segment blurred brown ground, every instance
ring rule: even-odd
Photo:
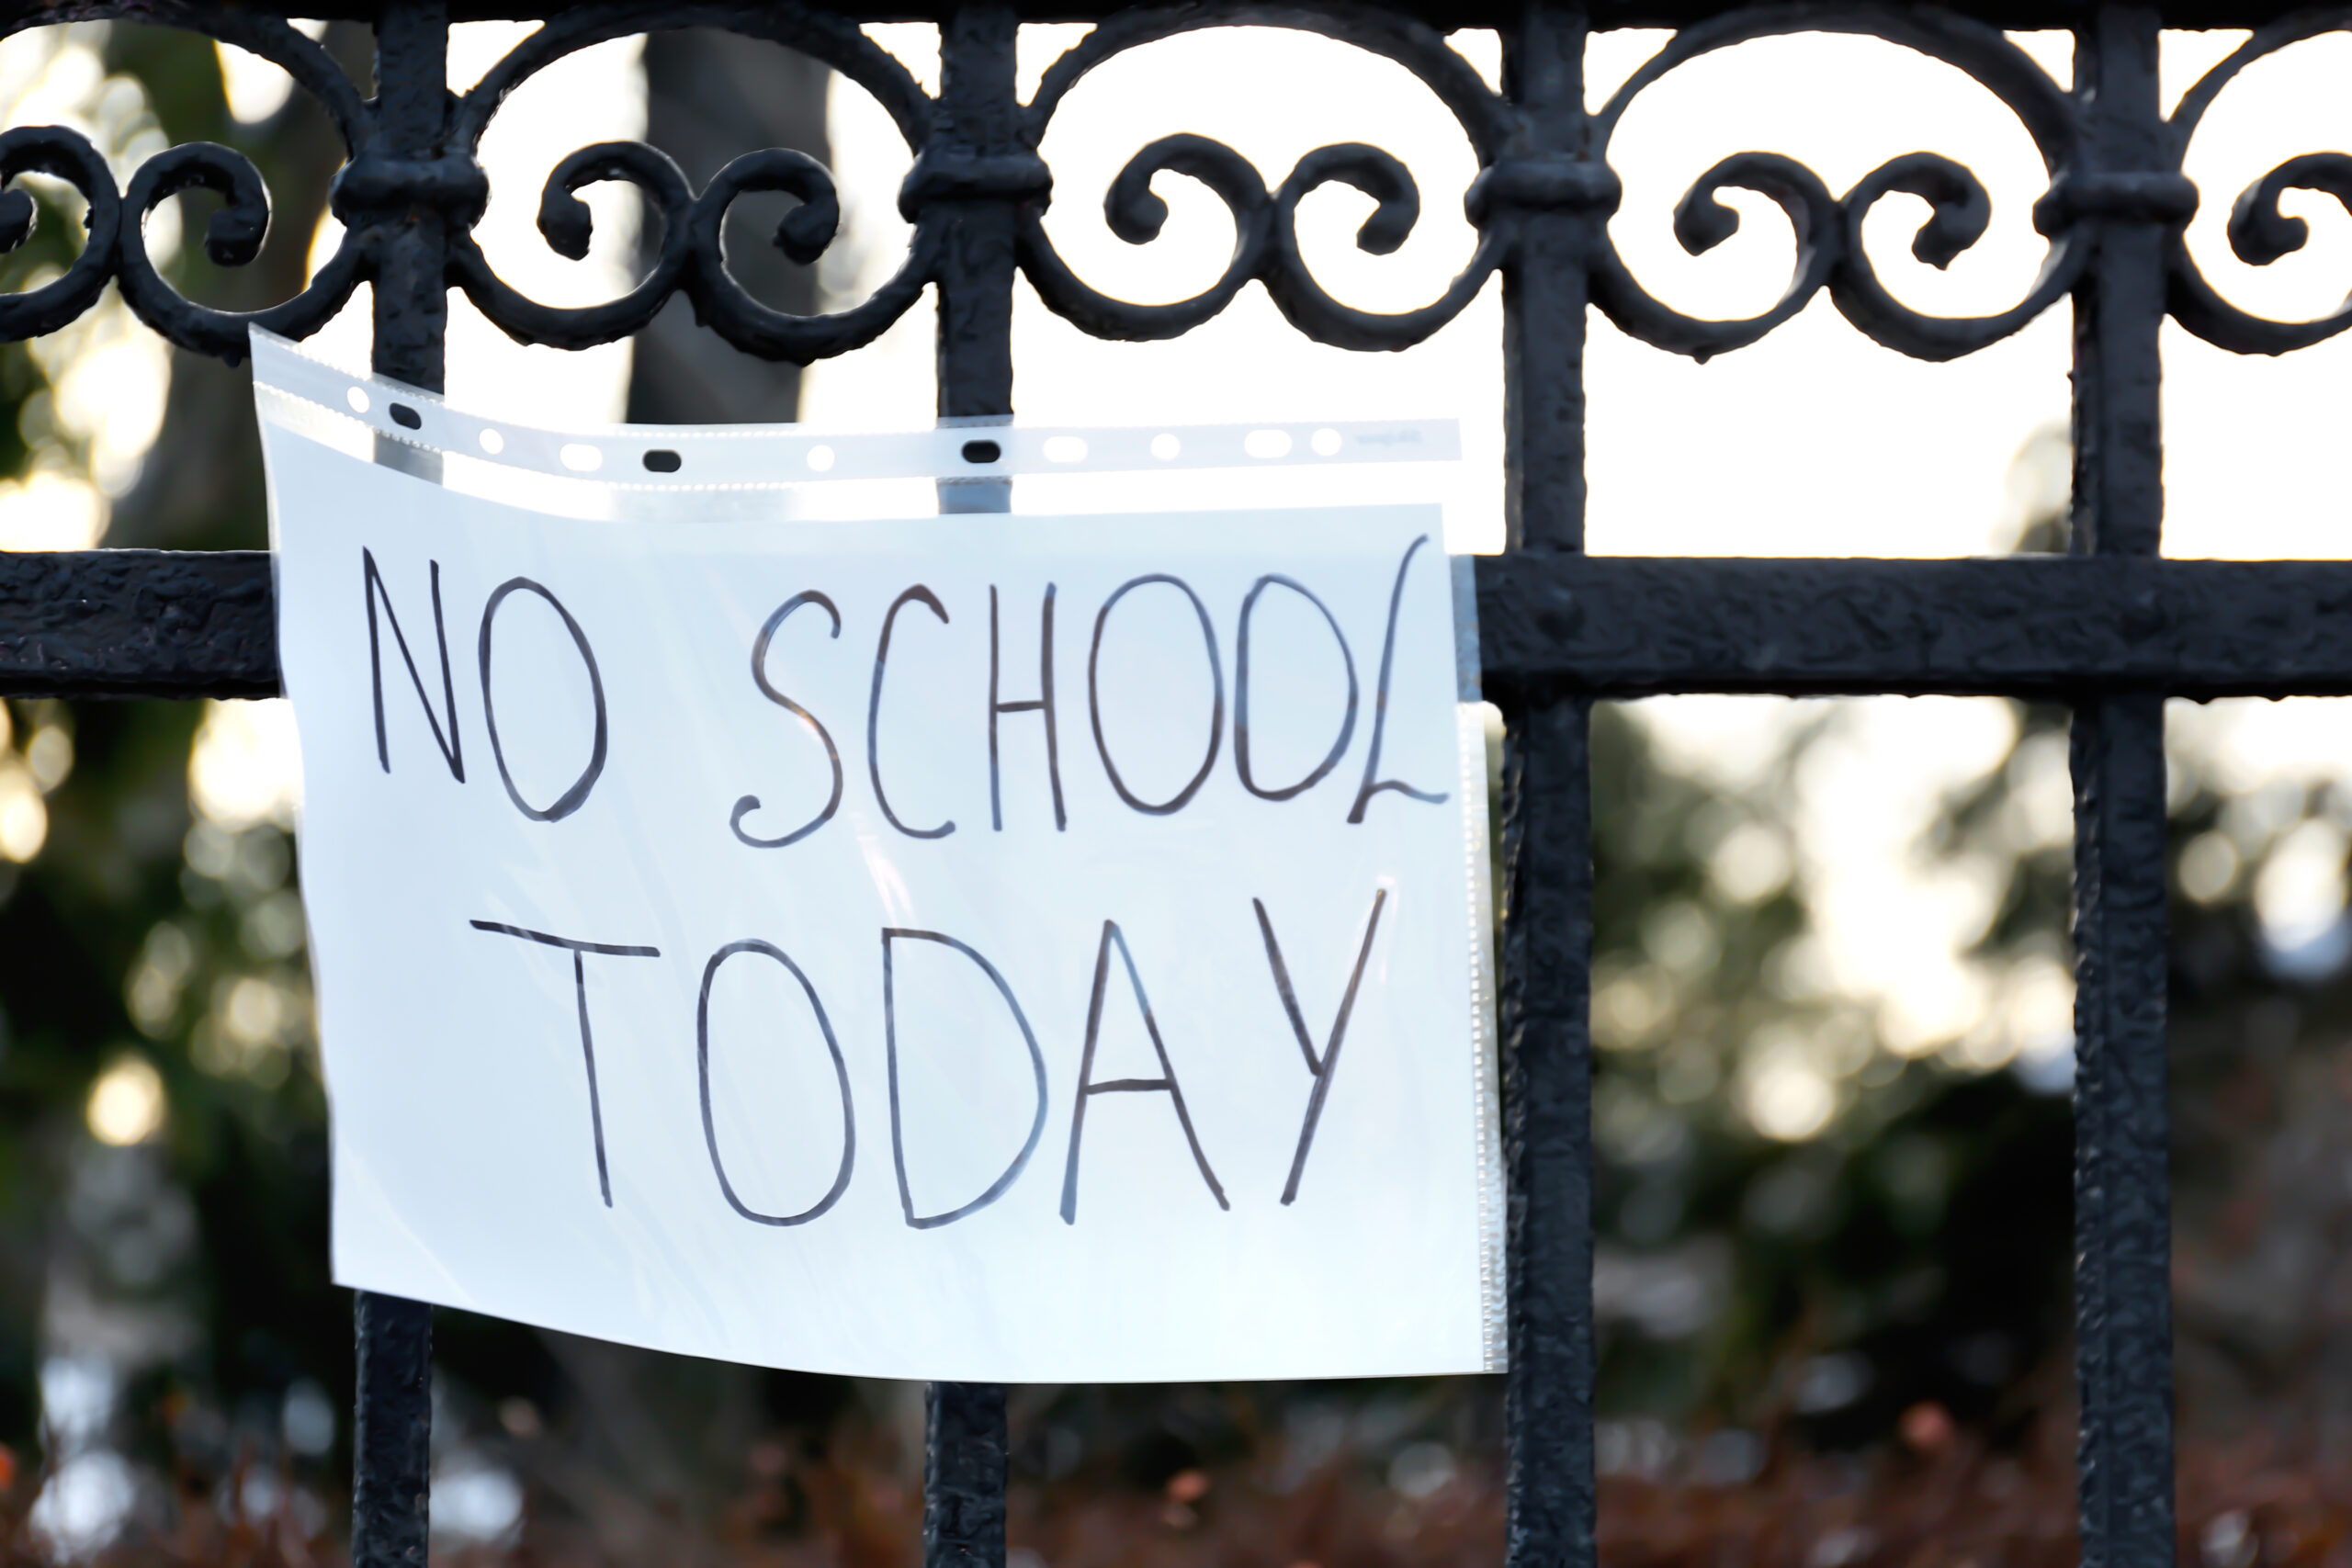
[[[2076,1561],[2070,1422],[2042,1421],[2020,1447],[1991,1452],[1932,1405],[1908,1412],[1900,1445],[1865,1456],[1773,1452],[1752,1482],[1713,1486],[1680,1471],[1601,1477],[1600,1556],[1606,1568],[2069,1568]],[[1494,1466],[1466,1466],[1416,1498],[1345,1458],[1297,1478],[1275,1456],[1222,1469],[1182,1471],[1155,1491],[1090,1479],[1012,1485],[1010,1568],[1489,1568],[1501,1563],[1505,1531],[1503,1479]],[[444,1568],[597,1568],[625,1561],[684,1568],[913,1568],[920,1562],[921,1494],[883,1463],[800,1459],[774,1443],[751,1455],[751,1483],[713,1529],[658,1526],[624,1555],[583,1532],[528,1518],[509,1545],[435,1550]],[[2327,1568],[2352,1563],[2352,1466],[2285,1432],[2248,1432],[2234,1442],[2189,1448],[2181,1454],[2179,1562],[2193,1568]],[[188,1568],[336,1568],[343,1551],[286,1516],[227,1517],[200,1493],[185,1497],[175,1525],[128,1534],[96,1561],[108,1565],[175,1563]],[[24,1518],[39,1477],[14,1473],[0,1564],[44,1562]]]

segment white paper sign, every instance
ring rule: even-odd
[[[597,433],[623,520],[583,521],[565,481],[383,440],[385,383],[357,383],[368,421],[324,405],[316,370],[256,340],[286,671],[307,776],[300,847],[334,1121],[334,1269],[338,1281],[614,1340],[747,1362],[885,1377],[1057,1382],[1413,1374],[1493,1369],[1500,1364],[1499,1182],[1484,965],[1484,742],[1456,694],[1453,599],[1434,507],[1092,517],[950,516],[868,524],[747,519],[743,492],[653,479],[637,456],[657,433]]]

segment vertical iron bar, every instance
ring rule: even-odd
[[[926,1427],[923,1540],[924,1568],[1001,1568],[1005,1557],[1007,1443],[1006,1394],[1001,1384],[936,1382],[925,1389]]]
[[[431,1309],[423,1303],[362,1291],[355,1294],[357,1386],[354,1450],[355,1476],[352,1534],[353,1568],[424,1568],[428,1552],[431,1338]]]
[[[1516,247],[1503,269],[1507,543],[1510,549],[1580,552],[1584,549],[1586,491],[1584,362],[1589,287],[1587,258],[1589,235],[1606,215],[1558,208],[1516,211]],[[1503,91],[1521,112],[1521,141],[1505,156],[1533,161],[1582,160],[1589,155],[1590,129],[1585,103],[1584,55],[1589,22],[1582,6],[1552,0],[1530,0],[1518,32],[1506,37]]]
[[[372,367],[376,372],[437,393],[445,389],[447,221],[437,210],[417,205],[378,231],[378,272],[373,283]],[[441,149],[448,99],[447,85],[447,15],[446,0],[387,0],[378,25],[376,133],[378,147],[398,158],[422,160],[433,158]]]
[[[424,1568],[429,1551],[431,1307],[407,1299],[362,1292],[356,1293],[356,1384],[352,1568]],[[373,284],[372,367],[376,372],[435,392],[445,387],[447,221],[438,212],[417,207],[379,231],[379,270]],[[447,116],[447,0],[388,0],[379,19],[376,60],[378,141],[396,156],[424,159],[439,152]]]
[[[1015,268],[1016,202],[1001,197],[977,197],[948,202],[947,244],[937,284],[937,412],[944,421],[1008,420],[1012,411],[1012,314]],[[1002,1386],[940,1382],[927,1387],[923,1534],[924,1568],[1002,1568],[1006,1551],[1007,1418]],[[1016,67],[1017,17],[1011,6],[990,1],[957,6],[942,28],[942,91],[932,151],[945,157],[979,158],[1020,150]],[[942,512],[1009,511],[1010,481],[941,486]]]
[[[1507,1560],[1512,1568],[1591,1568],[1595,1549],[1590,1108],[1589,969],[1592,950],[1589,699],[1524,694],[1508,716],[1503,809],[1501,1021],[1508,1195]],[[1518,211],[1516,249],[1503,274],[1508,547],[1514,551],[1581,552],[1585,516],[1583,363],[1588,299],[1587,244],[1601,217],[1585,209]],[[1509,155],[1541,160],[1581,159],[1590,152],[1582,68],[1589,24],[1582,6],[1532,0],[1504,52],[1505,90],[1522,114],[1521,142]]]
[[[2073,717],[2072,764],[2075,795],[2076,1292],[2081,1560],[2086,1568],[2147,1568],[2175,1559],[2165,993],[2167,972],[2165,784],[2163,696],[2145,693],[2079,703]],[[2098,259],[2075,297],[2075,551],[2144,558],[2159,553],[2162,517],[2159,334],[2165,309],[2165,229],[2152,217],[2126,217],[2102,223]],[[2089,170],[2106,175],[2161,171],[2165,164],[2157,73],[2158,17],[2152,6],[2103,5],[2076,31],[2076,82]]]
[[[944,257],[938,284],[937,412],[947,419],[1009,415],[1012,412],[1012,316],[1018,202],[1000,197],[976,197],[944,203],[949,213]],[[978,158],[1021,152],[1016,77],[1017,21],[1012,7],[999,2],[959,6],[942,29],[942,91],[932,148],[946,159]]]

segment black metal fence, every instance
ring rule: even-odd
[[[250,321],[301,337],[372,283],[376,371],[440,390],[448,288],[519,340],[577,348],[633,334],[681,290],[707,327],[747,354],[805,363],[867,344],[930,288],[938,295],[938,414],[1001,417],[1014,409],[1010,335],[1015,276],[1089,333],[1135,341],[1177,336],[1215,315],[1254,279],[1302,333],[1349,349],[1396,349],[1427,338],[1500,274],[1506,322],[1508,554],[1478,563],[1485,684],[1509,719],[1502,995],[1509,1201],[1509,1556],[1518,1565],[1590,1563],[1594,1551],[1588,719],[1593,700],[1674,692],[2014,694],[2070,703],[2075,795],[2076,1218],[2082,1551],[2087,1564],[2154,1564],[2174,1553],[2166,1103],[2165,698],[2352,693],[2352,564],[2163,561],[2158,338],[2166,316],[2223,349],[2276,355],[2352,326],[2352,303],[2316,323],[2278,324],[2228,305],[2195,268],[2181,236],[2201,197],[2180,169],[2205,107],[2242,69],[2290,42],[2352,27],[2352,12],[2220,0],[1973,0],[1949,6],[1642,0],[1349,4],[1341,0],[1201,0],[1091,15],[1080,0],[820,10],[788,0],[608,0],[558,8],[523,0],[337,0],[303,6],[376,26],[375,99],[279,14],[211,0],[8,0],[4,30],[104,17],[167,25],[239,45],[285,67],[332,118],[348,158],[332,190],[344,241],[299,298],[245,318],[176,295],[148,257],[141,226],[159,203],[199,186],[225,198],[206,236],[216,263],[250,262],[268,223],[267,191],[248,161],[216,144],[174,147],[139,168],[123,192],[86,141],[54,128],[0,133],[0,174],[61,176],[89,200],[87,244],[62,277],[0,302],[0,339],[51,333],[92,307],[110,279],[140,318],[182,347],[235,361]],[[2075,312],[2073,557],[1962,561],[1610,559],[1583,555],[1585,333],[1592,309],[1648,344],[1701,357],[1753,344],[1824,290],[1853,325],[1884,346],[1931,361],[1973,353],[2064,302]],[[1852,32],[1901,43],[1963,71],[2012,109],[2042,154],[2050,185],[2033,211],[2049,259],[2024,300],[1981,320],[1923,316],[1882,286],[1860,237],[1874,202],[1901,191],[1930,204],[1915,254],[1947,262],[1982,235],[1990,202],[1970,170],[1930,152],[1889,160],[1840,197],[1791,158],[1748,152],[1720,161],[1681,200],[1675,232],[1701,251],[1736,227],[1724,188],[1771,197],[1796,233],[1796,266],[1778,304],[1745,321],[1694,320],[1646,295],[1611,244],[1612,129],[1644,87],[1683,61],[1760,36]],[[1170,135],[1138,152],[1106,194],[1113,230],[1139,243],[1166,216],[1148,182],[1165,170],[1203,181],[1232,211],[1238,242],[1221,278],[1191,300],[1146,307],[1102,295],[1063,265],[1041,224],[1053,181],[1036,149],[1058,103],[1088,70],[1143,43],[1238,23],[1302,28],[1374,51],[1407,67],[1456,117],[1482,165],[1465,202],[1480,238],[1470,264],[1434,304],[1396,316],[1354,310],[1320,289],[1302,261],[1294,220],[1306,192],[1342,181],[1376,200],[1359,243],[1392,249],[1414,225],[1419,194],[1395,157],[1359,143],[1312,152],[1277,187],[1216,141]],[[804,261],[831,243],[840,209],[828,171],[798,152],[748,149],[697,194],[662,153],[633,142],[582,149],[548,178],[539,224],[558,251],[585,254],[584,185],[627,180],[662,221],[653,269],[628,296],[588,310],[542,306],[499,280],[469,234],[488,198],[475,148],[505,94],[553,60],[611,37],[711,27],[786,44],[874,94],[917,155],[898,199],[914,236],[898,274],[854,310],[804,319],[767,309],[729,277],[718,240],[729,203],[761,190],[797,198],[777,243]],[[258,555],[105,552],[0,558],[0,694],[246,697],[277,690],[267,560]],[[363,1568],[422,1563],[426,1547],[430,1312],[408,1301],[361,1295],[354,1555]],[[1001,1389],[945,1383],[930,1390],[924,1550],[933,1568],[1003,1562],[1006,1441]],[[2352,200],[2352,155],[2319,151],[2286,162],[2235,198],[2228,236],[2240,257],[2262,265],[2303,245],[2307,228],[2279,208],[2290,187]],[[1597,112],[1588,111],[1582,62],[1592,28],[1673,26],[1672,40]],[[2165,116],[2156,70],[2164,26],[2259,28]],[[462,96],[444,87],[449,22],[524,14],[547,22]],[[904,18],[941,23],[944,79],[933,98],[859,24]],[[1021,102],[1013,51],[1023,20],[1097,22]],[[2071,28],[2075,83],[2061,89],[2001,28]],[[1503,87],[1494,92],[1442,36],[1464,25],[1502,30]],[[24,242],[31,204],[0,194],[0,245]]]

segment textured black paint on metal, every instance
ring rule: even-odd
[[[1006,1553],[1007,1402],[1002,1385],[944,1382],[928,1385],[925,1392],[926,1431],[922,1558],[926,1568],[1001,1568]]]
[[[2075,801],[2075,1224],[2080,1540],[2084,1568],[2137,1568],[2175,1559],[2166,1028],[2166,787],[2162,698],[2136,694],[2080,703],[2074,712],[2071,753]],[[2075,294],[2074,548],[2099,558],[2154,558],[2159,549],[2163,506],[2159,334],[2166,310],[2168,228],[2147,216],[2116,216],[2098,225],[2097,255]],[[2162,172],[2167,155],[2158,79],[2159,15],[2148,6],[2105,5],[2076,28],[2076,69],[2089,170],[2108,175]]]
[[[1996,694],[2063,700],[2084,692],[2154,690],[2200,699],[2237,695],[2352,694],[2352,562],[2270,563],[2112,558],[2029,557],[1958,560],[1669,558],[1544,556],[1530,552],[1478,560],[1480,637],[1488,694],[1498,701],[1561,692],[1622,699],[1669,693]]]
[[[1022,141],[1015,72],[1016,17],[1011,6],[998,3],[959,6],[944,25],[942,40],[942,91],[930,141],[919,155],[918,175],[930,174],[936,195],[925,195],[914,211],[941,208],[946,236],[939,276],[940,317],[937,344],[937,411],[942,417],[1009,416],[1012,411],[1012,313],[1017,221],[1024,207],[1042,204],[1042,194],[989,194],[982,179],[955,177],[1026,161],[1044,170],[1033,149]]]
[[[1478,619],[1487,694],[1513,709],[1560,698],[1634,698],[1679,691],[1817,695],[1878,694],[2008,695],[2064,701],[2089,693],[2155,692],[2185,697],[2352,695],[2352,561],[2256,562],[2051,557],[1963,560],[1619,558],[1528,550],[1478,560]],[[264,552],[103,551],[0,554],[0,695],[80,697],[237,697],[278,691],[270,560]]]
[[[1506,1551],[1510,1568],[1588,1568],[1594,1562],[1597,1501],[1591,1419],[1593,1367],[1589,1003],[1592,936],[1589,783],[1589,700],[1556,698],[1510,706],[1504,772],[1501,989],[1504,1142],[1507,1168],[1508,1505]]]
[[[448,222],[442,209],[427,201],[412,197],[377,214],[378,273],[373,288],[372,367],[376,373],[432,391],[444,390]],[[447,86],[447,14],[442,0],[390,0],[378,25],[376,153],[404,170],[431,166],[442,154],[448,100]]]
[[[430,1445],[431,1308],[405,1299],[357,1292],[355,1311],[357,1388],[352,1537],[353,1568],[423,1568],[427,1561]]]
[[[0,694],[20,696],[255,697],[276,694],[279,688],[270,564],[262,552],[173,552],[120,550],[55,554],[0,553]]]
[[[1592,1401],[1596,1358],[1592,1295],[1589,976],[1592,946],[1589,699],[1530,685],[1509,694],[1502,815],[1500,1029],[1507,1201],[1507,1563],[1510,1568],[1591,1568],[1598,1537]],[[1510,231],[1504,273],[1507,567],[1572,565],[1584,547],[1584,363],[1590,252],[1611,201],[1590,198],[1596,182],[1524,177],[1480,193],[1494,222]],[[1509,165],[1532,173],[1588,170],[1592,141],[1582,72],[1589,24],[1581,6],[1534,0],[1505,39],[1505,89],[1521,121],[1507,152]]]
[[[2085,1568],[2118,1568],[2171,1562],[2174,1541],[2165,1012],[2167,970],[2165,853],[2166,836],[2162,698],[2140,694],[2081,705],[2075,711],[2071,747],[2075,797],[2076,1165],[2075,1186],[2079,1501]]]
[[[357,1361],[352,1568],[424,1568],[428,1554],[432,1307],[424,1303],[362,1291],[354,1295]],[[376,373],[437,393],[444,386],[448,234],[447,215],[429,200],[411,199],[401,209],[375,213],[378,263],[373,292],[372,367]],[[378,23],[376,152],[401,167],[432,166],[442,154],[449,98],[446,85],[448,22],[445,0],[388,0]]]

